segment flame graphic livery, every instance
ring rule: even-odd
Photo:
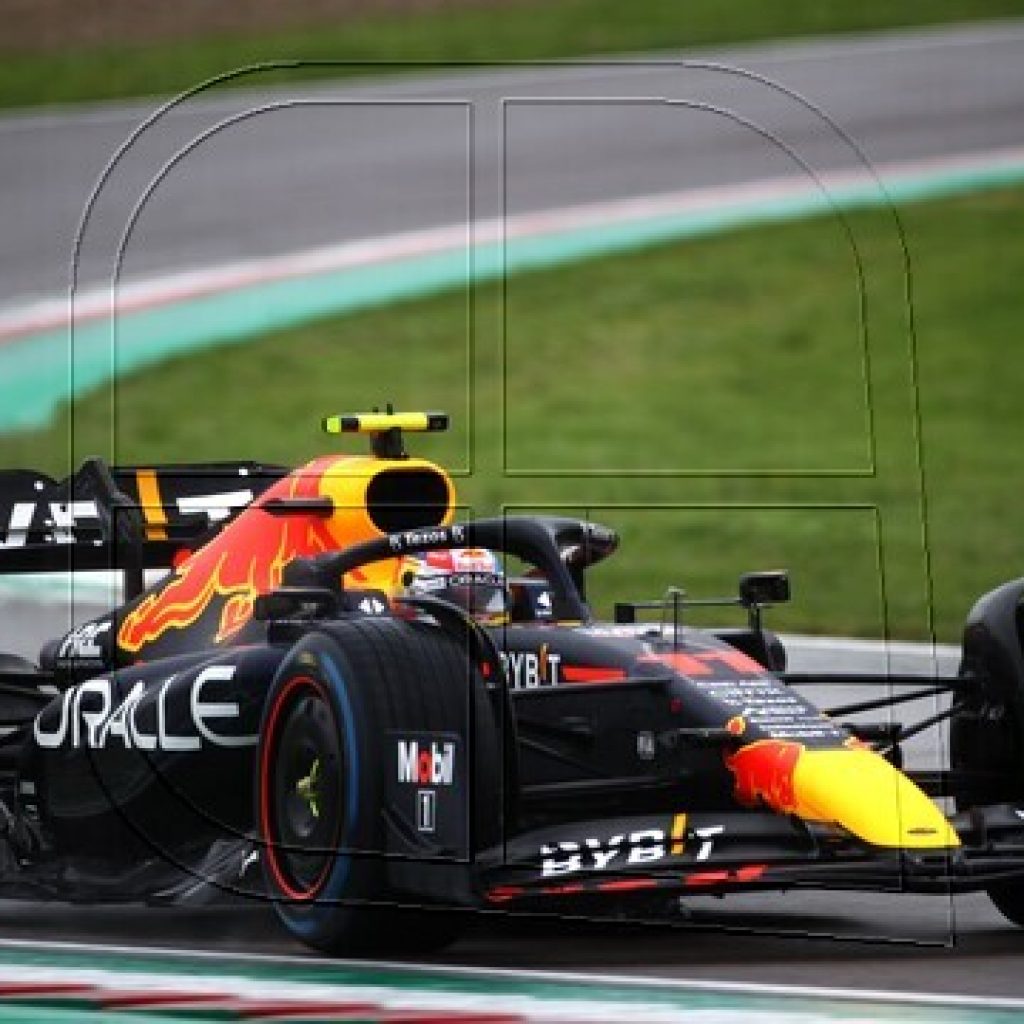
[[[735,797],[742,804],[752,806],[761,801],[777,812],[787,814],[799,812],[799,802],[795,787],[795,775],[797,763],[805,748],[803,744],[780,740],[760,740],[741,748],[725,759],[736,780]]]
[[[185,560],[170,580],[148,594],[124,618],[117,635],[121,650],[135,655],[171,630],[182,630],[199,621],[217,596],[224,599],[213,641],[219,643],[233,636],[251,618],[255,597],[279,587],[285,566],[296,557],[313,555],[339,546],[326,521],[313,515],[272,516],[259,508],[271,498],[314,498],[320,493],[320,484],[328,470],[342,461],[337,456],[316,460],[270,487],[258,500],[204,546]]]

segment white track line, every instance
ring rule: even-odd
[[[110,316],[113,310],[120,315],[238,289],[319,274],[371,266],[498,243],[661,218],[699,214],[730,207],[768,204],[818,192],[818,183],[791,175],[735,185],[699,188],[571,206],[502,218],[491,218],[307,249],[273,257],[166,274],[121,284],[115,294],[110,286],[90,288],[77,294],[74,305],[75,324]],[[820,174],[821,187],[828,193],[876,185],[875,175],[888,187],[922,178],[1016,169],[1024,165],[1024,145],[988,151],[878,165],[874,174],[862,168]],[[71,313],[70,297],[59,297],[0,310],[0,342],[68,326]]]

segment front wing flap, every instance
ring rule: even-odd
[[[815,888],[928,893],[973,891],[1019,877],[1024,885],[1024,808],[1003,804],[973,810],[950,819],[963,844],[957,848],[924,851],[872,848],[836,826],[811,823],[766,812],[672,814],[582,822],[530,831],[513,838],[502,851],[489,851],[480,860],[485,904],[492,906],[520,905],[533,910],[563,898],[606,898],[663,894],[722,893],[760,889]]]

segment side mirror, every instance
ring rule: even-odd
[[[784,603],[791,599],[790,583],[787,571],[767,571],[742,574],[739,581],[739,597],[741,604],[749,608]]]

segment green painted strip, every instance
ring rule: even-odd
[[[65,1007],[30,1005],[21,1001],[13,1002],[0,1002],[0,1024],[74,1024],[162,1024],[181,1023],[182,1017],[172,1018],[166,1015],[132,1013],[120,1011],[90,1011],[80,1007]]]
[[[0,430],[40,427],[51,418],[58,404],[110,380],[173,357],[221,345],[234,344],[329,315],[357,311],[495,279],[502,275],[503,259],[501,244],[491,243],[475,248],[470,268],[465,250],[402,259],[386,264],[259,284],[124,315],[118,325],[116,339],[109,321],[93,321],[76,328],[73,374],[68,359],[68,332],[62,329],[17,339],[0,348]],[[873,182],[861,182],[832,190],[831,201],[816,189],[784,198],[739,202],[715,209],[560,231],[508,242],[507,267],[509,274],[559,265],[676,240],[704,236],[741,227],[820,215],[835,207],[848,210],[886,205],[886,199]],[[985,169],[934,172],[887,182],[888,198],[897,203],[916,202],[1024,182],[1024,165],[999,164]]]

